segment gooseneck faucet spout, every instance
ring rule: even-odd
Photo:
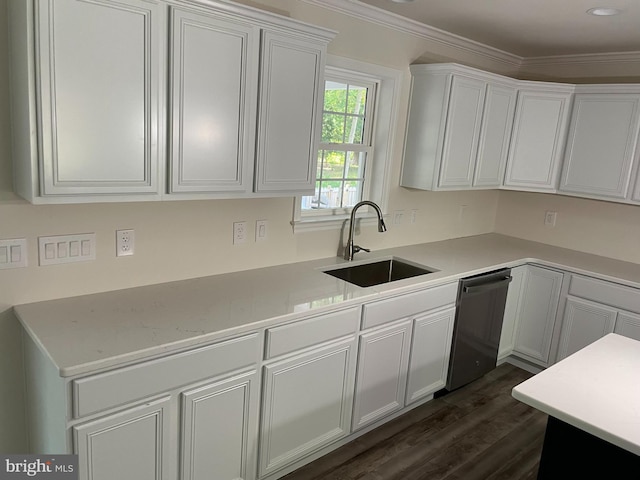
[[[344,252],[344,259],[349,261],[353,260],[354,254],[362,250],[367,252],[371,251],[370,250],[354,244],[355,217],[357,209],[364,205],[368,205],[374,208],[378,218],[378,232],[382,233],[386,231],[386,226],[383,220],[382,212],[379,206],[375,203],[371,201],[366,200],[358,203],[353,207],[350,218],[348,240]]]

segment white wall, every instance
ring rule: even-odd
[[[336,255],[340,231],[324,231],[293,235],[290,225],[293,199],[193,201],[89,205],[33,206],[17,198],[11,191],[10,119],[8,105],[6,2],[0,1],[0,238],[27,237],[29,245],[30,266],[24,269],[0,270],[0,452],[26,452],[27,445],[24,433],[23,390],[19,324],[11,313],[11,307],[16,304],[201,276]],[[630,222],[639,223],[640,208],[543,195],[496,191],[431,193],[392,187],[389,211],[418,209],[418,222],[414,225],[391,226],[386,234],[378,234],[374,228],[364,228],[358,243],[376,249],[498,231],[509,234],[612,256],[623,255],[640,263],[640,254],[632,252],[640,236],[634,227],[624,228]],[[399,69],[406,73],[394,151],[391,184],[398,185],[409,80],[408,65],[416,61],[454,61],[505,74],[515,74],[510,67],[472,53],[386,29],[295,0],[242,0],[247,3],[340,31],[329,49],[330,53]],[[39,235],[95,232],[97,236],[97,261],[46,267],[37,267],[36,241]],[[250,226],[250,237],[256,219],[269,220],[268,242],[234,247],[231,243],[232,221],[247,220]],[[115,258],[115,229],[134,228],[136,233],[136,254],[132,257]],[[559,211],[558,226],[551,233],[542,227],[542,216],[548,207]],[[579,78],[588,74],[574,69],[570,73]],[[607,228],[616,234],[605,241]],[[467,206],[463,216],[458,215],[462,204]],[[590,227],[592,221],[601,222],[601,227]]]
[[[636,263],[640,263],[640,207],[558,195],[503,191],[500,195],[496,221],[496,232],[504,234]],[[557,211],[556,227],[544,226],[545,211]]]

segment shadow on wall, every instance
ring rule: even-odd
[[[21,333],[21,327],[11,308],[0,305],[0,453],[28,453],[25,416],[24,382]]]

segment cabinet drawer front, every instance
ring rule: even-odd
[[[359,306],[348,309],[273,328],[267,330],[265,357],[267,359],[337,338],[355,333],[357,329],[360,315]]]
[[[573,275],[571,279],[569,294],[629,311],[633,312],[640,313],[640,291],[634,288],[621,285],[592,278]]]
[[[458,287],[456,282],[421,291],[368,304],[363,306],[363,315],[362,328],[364,329],[379,325],[446,305],[455,303]]]
[[[190,351],[73,381],[73,413],[76,418],[130,402],[147,396],[245,367],[255,365],[259,359],[260,349],[259,334],[253,334]]]

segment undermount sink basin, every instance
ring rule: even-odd
[[[430,268],[409,263],[403,260],[392,258],[368,263],[342,267],[323,271],[325,273],[361,287],[368,287],[382,284],[413,277],[433,273],[438,270],[430,269]]]

